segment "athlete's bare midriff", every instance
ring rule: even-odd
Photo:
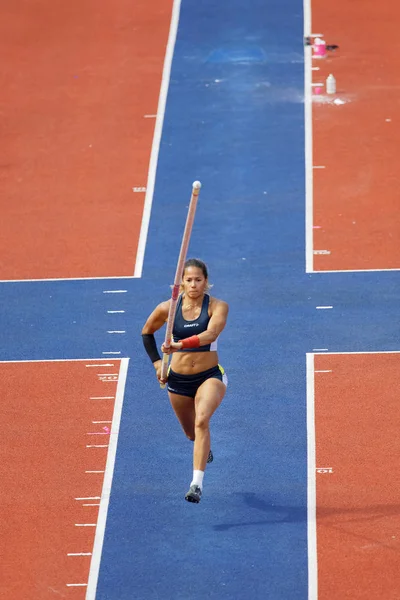
[[[207,352],[177,352],[173,353],[171,363],[171,369],[177,373],[185,375],[193,375],[207,370],[217,365],[218,365],[218,353],[215,351],[209,351]]]

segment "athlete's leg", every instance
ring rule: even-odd
[[[195,414],[194,426],[195,436],[193,463],[193,468],[204,472],[209,454],[210,448],[210,437],[209,424],[211,417],[222,401],[226,391],[226,387],[224,383],[216,378],[210,378],[201,384],[197,391],[194,404]]]
[[[195,437],[195,411],[193,398],[168,392],[171,405],[180,423],[185,434],[190,440],[194,441]]]

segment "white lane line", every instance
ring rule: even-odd
[[[109,376],[118,377],[118,373],[97,373],[97,376],[107,377]],[[101,366],[103,365],[98,365]],[[112,366],[114,366],[113,364]]]
[[[96,527],[96,524],[75,524],[75,526],[80,527]]]
[[[125,334],[126,332],[126,330],[108,330],[107,333],[112,334]]]
[[[86,553],[67,553],[67,556],[90,556],[93,554],[90,552]]]
[[[89,473],[100,474],[106,472],[103,470],[85,470],[85,473]]]
[[[76,583],[72,584],[66,584],[67,587],[87,587],[88,584],[86,583]]]
[[[329,355],[354,355],[375,354],[399,354],[400,350],[388,350],[386,351],[350,351],[332,352],[328,352]]]
[[[97,373],[97,376],[100,377],[118,377],[118,373]]]
[[[107,310],[107,313],[110,314],[116,314],[125,313],[125,310]]]
[[[333,306],[316,306],[316,309],[322,310],[329,309],[333,309]]]
[[[90,397],[91,400],[98,400],[109,399],[113,399],[116,397],[112,396],[104,396],[100,397]]]
[[[317,534],[316,511],[316,446],[315,423],[315,396],[314,373],[314,355],[307,352],[306,359],[306,367],[307,379],[306,383],[307,395],[307,496],[308,500],[307,505],[308,564],[308,600],[317,600],[318,596],[318,575],[317,552]]]
[[[104,294],[109,293],[127,293],[127,290],[104,290],[103,292]]]
[[[330,373],[333,371],[331,370],[316,370],[313,372],[318,373]]]
[[[399,271],[400,267],[399,268],[377,269],[358,269],[336,270],[325,270],[313,271],[313,273],[344,273],[365,272],[382,272],[386,271],[390,272]]]
[[[99,499],[100,501],[100,496],[96,496],[94,497],[76,497],[75,500],[95,500]]]
[[[313,171],[312,167],[313,163],[313,143],[312,118],[312,47],[305,45],[304,48],[304,108],[305,130],[305,243],[305,267],[306,273],[313,272],[313,266],[314,262],[313,253]],[[304,29],[304,38],[311,37],[311,0],[303,0]]]
[[[163,68],[162,78],[152,145],[145,199],[143,210],[143,214],[138,245],[134,273],[134,277],[139,278],[142,274],[143,264],[148,231],[154,191],[158,159],[167,98],[170,78],[171,68],[178,27],[180,12],[181,0],[174,0],[172,11],[170,28]]]
[[[111,436],[109,447],[107,455],[107,460],[101,498],[98,516],[98,520],[93,549],[93,555],[91,561],[86,600],[95,600],[99,572],[105,531],[109,501],[111,490],[119,432],[125,388],[129,362],[129,358],[123,358],[121,362],[115,402],[114,406],[113,423],[110,431],[116,435]]]
[[[132,279],[132,276],[120,275],[113,275],[111,276],[105,276],[85,277],[55,278],[19,279],[4,280],[0,280],[0,283],[26,283],[46,281],[47,282],[70,281],[104,280],[113,280],[118,279],[127,280]]]
[[[93,506],[100,506],[100,503],[89,503],[81,505],[84,507]]]
[[[317,352],[328,351],[328,348],[315,348],[314,347],[313,352]]]
[[[99,357],[91,357],[89,358],[74,358],[52,359],[34,359],[12,360],[0,360],[0,364],[17,363],[41,363],[74,362],[87,362],[91,360],[95,360],[97,361],[102,360],[106,360]]]
[[[320,67],[312,67],[312,71],[319,71],[320,69]]]
[[[110,446],[107,445],[86,445],[86,448],[106,448]]]
[[[116,365],[109,363],[104,363],[102,364],[88,364],[84,366],[86,367],[113,367]]]
[[[103,351],[102,354],[107,355],[120,355],[121,353],[121,351]]]
[[[111,423],[113,422],[111,421],[101,420],[103,421],[92,421],[93,424]]]

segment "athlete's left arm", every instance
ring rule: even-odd
[[[209,344],[215,341],[223,330],[226,324],[228,315],[229,307],[227,303],[221,300],[213,299],[212,313],[208,325],[207,330],[199,334],[200,346]]]

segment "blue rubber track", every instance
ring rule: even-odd
[[[193,179],[200,179],[203,183],[189,254],[203,258],[209,265],[214,294],[230,303],[229,325],[221,337],[220,359],[229,374],[228,394],[212,421],[212,445],[216,458],[206,471],[203,499],[198,506],[184,502],[192,471],[192,443],[185,438],[170,408],[167,396],[157,385],[152,367],[136,339],[127,385],[120,439],[98,588],[98,599],[139,599],[307,598],[305,379],[305,358],[284,334],[293,318],[293,278],[304,272],[304,138],[302,4],[294,1],[217,3],[207,2],[183,1],[174,57],[143,276],[137,287],[137,333],[151,309],[161,300],[167,299],[185,219],[186,205]]]

